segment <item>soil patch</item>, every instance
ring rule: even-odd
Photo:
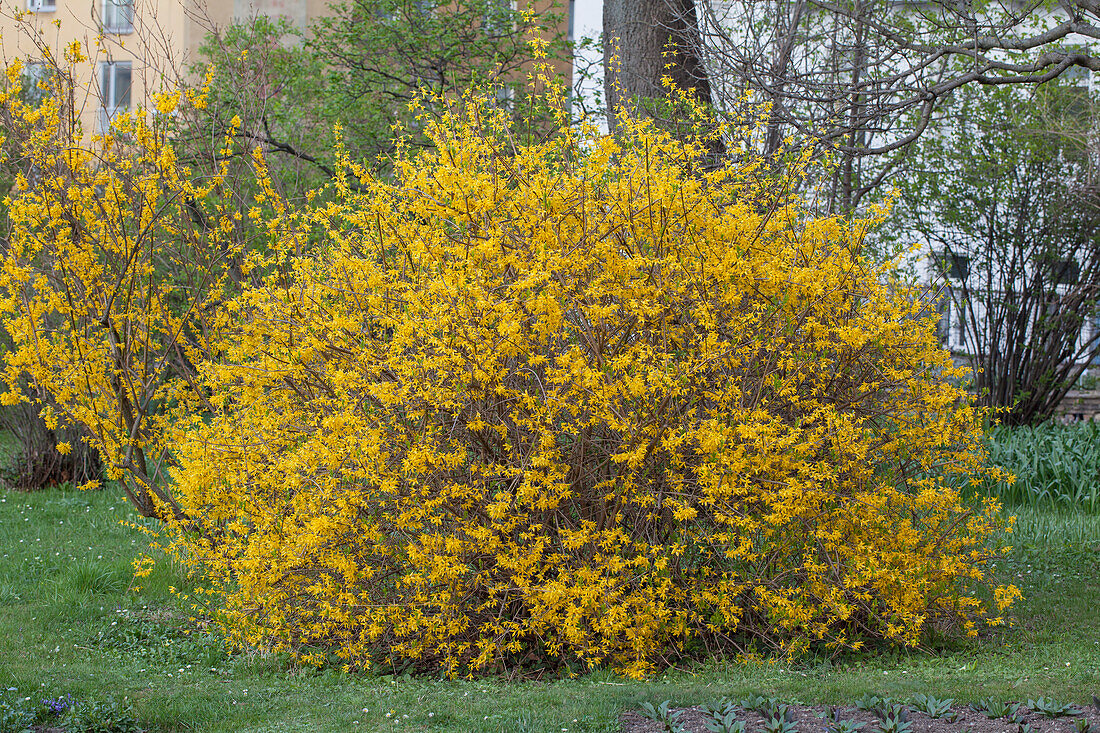
[[[956,706],[951,709],[951,715],[936,719],[905,705],[910,733],[1027,733],[1079,733],[1078,721],[1085,720],[1090,724],[1092,733],[1100,733],[1100,710],[1095,705],[1079,706],[1082,714],[1051,719],[1027,709],[1026,702],[1020,706],[1014,721],[1002,718],[993,719],[967,706]],[[879,733],[881,720],[872,712],[844,706],[807,706],[791,704],[789,709],[798,733],[824,733],[834,725],[821,716],[835,711],[838,720],[864,724],[858,733]],[[705,724],[713,720],[701,706],[679,709],[680,714],[676,721],[686,733],[710,733]],[[623,733],[663,733],[667,730],[664,724],[645,717],[636,711],[622,715]],[[745,733],[763,733],[765,717],[754,711],[738,711],[737,719],[745,722]]]

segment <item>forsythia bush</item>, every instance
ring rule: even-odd
[[[347,161],[334,184],[296,212],[279,203],[256,153],[259,205],[248,214],[268,244],[248,255],[224,242],[235,218],[214,205],[220,180],[198,186],[137,114],[116,147],[64,159],[64,176],[24,182],[8,204],[14,232],[3,274],[5,324],[20,347],[8,357],[9,380],[26,372],[81,421],[117,420],[96,432],[116,468],[146,444],[169,473],[171,549],[209,578],[205,588],[233,640],[319,659],[327,649],[354,666],[407,662],[460,675],[535,658],[611,666],[636,676],[685,646],[736,649],[752,640],[794,653],[814,642],[845,649],[876,637],[911,645],[934,619],[968,628],[1012,604],[1015,588],[995,588],[989,609],[976,593],[989,583],[987,541],[1001,526],[995,504],[968,507],[946,481],[981,470],[980,420],[963,391],[943,380],[954,372],[916,295],[859,255],[868,220],[812,217],[788,191],[807,160],[778,175],[737,154],[720,170],[706,169],[704,139],[681,140],[623,114],[614,138],[561,126],[538,139],[514,135],[508,118],[470,94],[424,125],[433,148],[399,155],[393,180],[379,180]],[[158,253],[181,242],[210,275],[189,289],[174,284]],[[219,259],[193,253],[215,245],[259,277],[229,287]],[[133,393],[145,399],[147,427],[133,428],[122,417]],[[191,371],[163,369],[165,354],[185,345]],[[133,188],[118,188],[112,172],[141,164]],[[193,232],[193,205],[203,205],[208,225]],[[122,333],[134,339],[129,362],[118,355]],[[135,373],[154,386],[127,392]],[[118,261],[149,264],[118,271]]]
[[[455,674],[513,662],[528,653],[645,674],[667,651],[698,640],[716,646],[753,636],[793,651],[815,641],[843,648],[872,635],[914,644],[929,619],[951,616],[969,628],[985,610],[973,591],[986,580],[984,542],[999,525],[994,505],[969,509],[940,476],[979,469],[978,418],[963,391],[943,380],[953,369],[917,296],[859,257],[867,221],[809,217],[778,179],[746,163],[702,174],[703,141],[678,142],[648,124],[623,117],[620,137],[584,136],[564,127],[542,141],[516,140],[505,116],[468,97],[427,128],[433,149],[400,157],[394,182],[372,179],[348,165],[334,202],[299,213],[295,237],[324,243],[316,255],[236,300],[230,317],[239,330],[206,377],[221,406],[217,416],[195,415],[178,443],[177,495],[205,532],[184,547],[210,571],[229,627],[240,642],[300,649],[321,643],[352,664],[407,660]],[[997,590],[998,611],[1010,603],[1015,589]]]

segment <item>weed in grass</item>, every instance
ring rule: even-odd
[[[5,582],[0,584],[0,605],[11,605],[19,602],[21,599],[20,595],[13,584]]]
[[[0,733],[22,733],[35,724],[38,712],[37,705],[32,705],[29,697],[12,700],[0,699]]]
[[[67,727],[77,730],[99,733],[139,733],[143,730],[134,716],[131,706],[125,702],[121,703],[110,697],[103,701],[90,701],[77,704],[70,712]]]
[[[990,719],[996,719],[1000,718],[1011,719],[1016,718],[1020,707],[1020,703],[1010,703],[997,701],[993,698],[986,698],[970,705],[971,709],[984,715]]]
[[[118,563],[112,564],[99,561],[80,561],[71,565],[68,570],[59,580],[59,585],[77,593],[92,594],[116,594],[125,589],[133,579],[133,572],[128,563],[122,564]]]
[[[1076,733],[1094,733],[1094,728],[1086,718],[1079,718],[1074,721]]]
[[[951,707],[954,703],[954,698],[939,699],[933,696],[921,693],[914,696],[912,706],[917,710],[926,714],[931,718],[936,719],[943,718],[951,720],[954,716],[951,713]]]
[[[1083,711],[1071,703],[1061,703],[1051,698],[1044,697],[1040,697],[1035,700],[1028,699],[1028,707],[1033,711],[1038,714],[1048,718],[1056,718],[1066,716],[1076,716],[1081,715]]]
[[[0,733],[24,733],[29,730],[61,729],[75,733],[139,733],[144,729],[139,724],[128,701],[119,702],[112,697],[101,700],[77,700],[70,692],[55,698],[34,699],[33,697],[16,695],[0,699]],[[9,687],[8,693],[19,691]]]

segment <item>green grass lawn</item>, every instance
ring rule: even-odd
[[[870,691],[903,700],[920,691],[965,701],[991,696],[1014,701],[1042,695],[1085,703],[1100,689],[1100,516],[1020,508],[1015,550],[997,569],[1026,593],[1009,628],[975,642],[949,642],[937,650],[870,652],[833,661],[806,660],[797,665],[716,663],[689,670],[673,670],[647,682],[628,681],[603,672],[572,680],[509,682],[504,680],[454,681],[367,676],[297,669],[275,658],[252,655],[226,657],[214,636],[191,628],[169,586],[185,586],[187,581],[165,561],[136,593],[129,563],[145,546],[144,535],[121,522],[134,519],[125,501],[113,490],[86,493],[57,489],[29,494],[0,491],[0,690],[7,700],[54,698],[70,693],[78,700],[104,701],[112,694],[121,705],[130,705],[143,727],[158,731],[502,731],[616,731],[620,713],[645,701],[696,704],[756,691],[803,702],[845,702]]]

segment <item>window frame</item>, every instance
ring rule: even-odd
[[[31,12],[56,12],[57,8],[56,0],[27,0],[27,9]]]
[[[99,132],[106,132],[111,122],[119,113],[127,111],[131,108],[132,102],[131,98],[133,85],[133,62],[129,60],[122,61],[101,61],[97,70],[100,96],[99,115]],[[125,89],[126,105],[120,104],[118,82],[120,69],[127,69],[129,73],[129,86]]]
[[[101,0],[101,26],[104,33],[119,35],[130,34],[134,32],[135,11],[135,0]],[[120,18],[125,21],[124,25],[118,23]],[[128,14],[124,11],[129,8]],[[114,24],[109,23],[110,19]]]
[[[29,61],[25,63],[23,71],[24,98],[34,104],[39,104],[47,98],[50,93],[48,89],[44,89],[39,85],[44,82],[48,83],[54,72],[50,65],[43,61]]]

